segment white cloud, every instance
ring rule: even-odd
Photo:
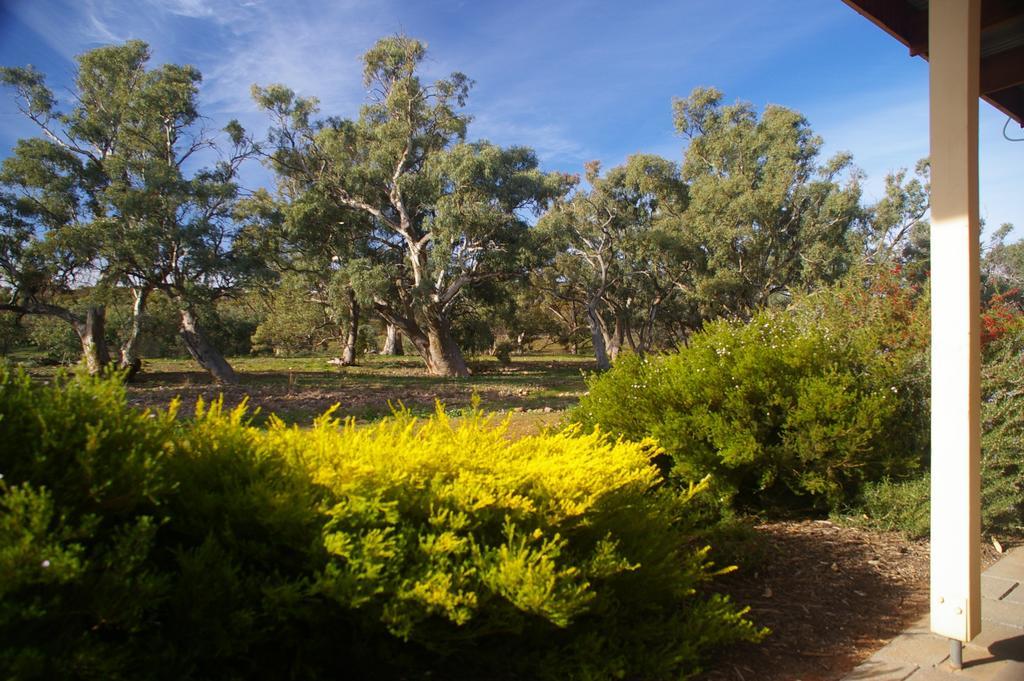
[[[215,12],[212,6],[204,0],[150,0],[151,4],[163,9],[170,13],[192,18],[205,18],[215,16]]]
[[[526,146],[533,149],[543,165],[561,167],[578,165],[587,160],[585,147],[560,125],[553,123],[532,123],[528,121],[510,119],[490,111],[485,111],[474,118],[470,128],[469,139],[484,139],[503,146]]]

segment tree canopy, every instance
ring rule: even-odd
[[[13,294],[6,308],[25,313],[56,314],[47,298],[54,292],[91,282],[98,290],[118,286],[130,288],[135,301],[132,325],[121,351],[122,366],[135,364],[139,326],[149,295],[157,289],[178,302],[183,340],[193,356],[220,380],[234,381],[230,366],[206,339],[196,320],[194,309],[260,271],[259,263],[236,247],[247,242],[237,237],[244,224],[233,219],[238,190],[235,180],[240,163],[256,150],[236,121],[225,126],[228,148],[220,150],[199,113],[197,99],[201,75],[194,67],[167,64],[149,69],[149,47],[139,40],[122,44],[98,48],[79,56],[71,109],[63,112],[41,73],[31,68],[3,68],[0,80],[13,90],[20,109],[38,128],[42,136],[20,141],[0,171],[5,197],[5,275]],[[212,166],[196,168],[203,151],[222,152]]]

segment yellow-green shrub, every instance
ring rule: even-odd
[[[710,646],[759,636],[737,607],[707,590],[713,571],[696,536],[691,500],[701,486],[681,492],[662,485],[649,459],[657,451],[650,442],[626,443],[573,431],[510,441],[490,418],[476,412],[454,424],[440,411],[431,419],[417,421],[405,412],[366,428],[325,415],[310,429],[289,428],[272,418],[268,429],[247,426],[242,408],[225,414],[216,403],[190,422],[130,410],[118,385],[87,379],[40,387],[6,373],[0,375],[0,440],[14,443],[0,453],[0,589],[0,669],[5,677],[29,678],[560,678],[683,677],[694,671]]]
[[[307,431],[273,422],[267,433],[269,446],[309,471],[313,482],[328,491],[320,505],[325,516],[324,545],[331,557],[316,588],[345,607],[370,612],[393,634],[463,663],[472,656],[472,669],[496,675],[513,668],[531,677],[600,678],[642,671],[656,676],[692,669],[701,649],[716,641],[754,636],[754,631],[723,598],[696,596],[711,574],[705,549],[693,543],[694,528],[687,525],[688,502],[703,486],[680,492],[660,485],[659,472],[650,464],[654,444],[615,442],[600,434],[582,435],[574,429],[512,441],[489,418],[475,411],[454,425],[440,409],[431,420],[419,421],[404,411],[367,428],[326,415]]]

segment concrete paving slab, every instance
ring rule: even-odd
[[[878,659],[911,664],[918,667],[933,667],[944,661],[949,656],[949,644],[947,640],[930,634],[905,634],[899,636],[875,654]]]
[[[1024,582],[1024,561],[1004,557],[983,573],[988,576],[1002,578],[1017,582]]]
[[[982,597],[994,600],[999,600],[1011,592],[1018,586],[1019,582],[1009,579],[985,573],[981,577],[981,591]]]
[[[987,648],[989,653],[1001,659],[1020,663],[1024,664],[1024,631],[1017,629],[1017,634],[1004,637],[999,640],[993,641]],[[1020,677],[1024,681],[1024,674]]]
[[[981,633],[966,645],[981,648],[988,651],[992,645],[1010,639],[1014,639],[1024,633],[1018,628],[983,620]]]
[[[1014,661],[1008,664],[993,677],[992,681],[1021,681],[1024,677],[1024,663]]]
[[[982,617],[983,621],[993,622],[1020,629],[1024,629],[1024,607],[1018,604],[1005,601],[995,601],[986,599],[982,601]]]
[[[947,671],[939,669],[929,668],[930,669],[921,668],[909,677],[907,681],[963,681],[963,677],[954,671]]]
[[[873,657],[863,663],[846,676],[842,681],[904,681],[919,670],[916,665],[902,664],[877,659]]]
[[[966,646],[963,652],[963,669],[955,673],[962,679],[973,681],[997,681],[1004,671],[1017,663],[1001,659],[989,651],[976,647]],[[949,671],[948,663],[944,663],[940,668]],[[1018,676],[1017,681],[1023,678]]]

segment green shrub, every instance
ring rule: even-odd
[[[123,641],[146,631],[165,592],[164,577],[151,567],[157,530],[166,517],[160,500],[173,490],[163,472],[174,415],[151,417],[125,408],[123,392],[117,384],[84,378],[46,387],[33,386],[25,375],[13,376],[4,369],[0,375],[0,494],[0,666],[5,678],[122,678],[132,652]]]
[[[762,311],[748,323],[712,322],[692,338],[688,347],[669,355],[648,358],[622,357],[611,371],[588,380],[589,391],[573,414],[574,421],[632,439],[654,437],[673,458],[673,477],[690,481],[712,473],[723,496],[734,495],[739,507],[838,508],[854,496],[865,481],[904,476],[920,468],[927,451],[927,413],[917,337],[902,327],[901,314],[891,313],[892,301],[879,293],[861,296],[857,287],[824,292],[783,311]]]
[[[999,537],[1024,535],[1024,359],[1024,332],[1019,330],[995,340],[986,349],[982,368],[981,509],[983,533]],[[929,531],[930,480],[926,474],[920,477],[900,481],[888,480],[866,486],[861,497],[848,514],[854,520],[877,528],[899,530],[913,537],[926,537]]]
[[[866,484],[863,489],[851,512],[840,520],[852,520],[853,524],[866,526],[887,531],[899,531],[911,538],[919,539],[928,537],[930,525],[930,477],[927,473],[922,476],[905,480],[893,480],[887,479]]]
[[[62,364],[72,364],[82,357],[82,345],[72,326],[66,321],[55,316],[43,315],[34,315],[26,318],[25,323],[29,341],[47,361]]]
[[[423,422],[403,412],[367,428],[326,415],[311,429],[288,428],[274,418],[267,431],[246,425],[244,407],[225,414],[218,403],[200,406],[195,422],[130,410],[118,384],[82,378],[41,386],[5,371],[0,377],[0,439],[9,444],[0,455],[0,669],[5,677],[90,679],[421,678],[559,678],[686,677],[712,646],[761,636],[740,609],[708,590],[714,571],[700,538],[699,485],[683,491],[664,485],[650,458],[658,452],[650,442],[632,444],[572,431],[511,441],[488,418],[476,412],[453,425],[442,412]]]
[[[1024,534],[1024,331],[1019,328],[1014,333],[999,340],[989,348],[982,370],[982,521],[987,532],[1000,535],[1013,534],[1019,536]]]

